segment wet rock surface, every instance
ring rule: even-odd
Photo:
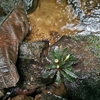
[[[74,26],[75,25],[68,24],[70,25],[66,24],[64,29],[66,28],[75,30],[79,30],[77,32],[77,34],[84,35],[94,34],[99,35],[100,33],[100,28],[99,30],[100,24],[100,4],[99,0],[88,0],[90,1],[86,0],[69,0],[68,3],[69,4],[71,5],[74,10],[74,11],[78,17],[80,21],[79,23]]]
[[[83,36],[85,37],[79,36],[63,36],[62,38],[58,40],[55,44],[49,47],[48,42],[49,41],[39,41],[31,43],[32,42],[23,42],[21,46],[20,44],[19,55],[19,59],[17,63],[18,65],[18,69],[20,77],[20,80],[18,84],[17,85],[19,88],[20,91],[16,91],[15,89],[15,94],[19,96],[20,92],[21,93],[25,95],[29,95],[30,94],[32,98],[35,98],[32,100],[52,100],[50,99],[59,100],[95,100],[99,99],[100,91],[99,93],[100,87],[100,80],[99,75],[100,77],[99,60],[99,56],[100,58],[99,52],[100,48],[98,48],[100,39],[100,37],[94,36]],[[48,62],[46,59],[46,57],[50,51],[54,50],[55,47],[61,47],[62,49],[66,48],[66,47],[70,49],[70,53],[75,54],[78,60],[78,64],[76,64],[73,68],[76,73],[77,73],[78,77],[74,82],[70,82],[67,80],[63,78],[62,81],[62,83],[58,85],[54,83],[54,80],[49,78],[44,80],[42,77],[43,73],[44,69],[45,71],[46,64],[48,64]],[[21,89],[25,90],[24,91],[20,90]],[[29,55],[29,56],[26,55],[30,54]]]
[[[97,47],[97,45],[99,45],[100,38],[96,36],[83,36],[85,37],[79,36],[64,36],[53,45],[48,48],[48,45],[46,46],[45,42],[41,41],[39,41],[31,43],[29,42],[28,44],[27,42],[22,44],[19,52],[19,65],[18,69],[20,70],[20,76],[24,76],[24,80],[22,77],[21,79],[22,83],[22,88],[31,90],[32,89],[33,89],[32,93],[36,93],[35,96],[35,100],[52,100],[50,99],[59,100],[67,100],[65,99],[72,100],[95,100],[99,99],[100,91],[99,93],[100,87],[100,81],[99,74],[100,76],[99,63],[99,52],[100,48]],[[53,49],[58,46],[58,47],[62,47],[62,49],[66,48],[66,47],[70,49],[70,53],[75,54],[78,60],[78,64],[73,67],[74,71],[78,74],[78,80],[77,78],[74,82],[70,82],[63,78],[62,81],[64,82],[58,85],[54,83],[54,80],[50,80],[50,78],[45,80],[44,81],[41,77],[43,74],[44,69],[45,71],[45,67],[48,62],[45,58],[46,57],[48,53],[41,55],[44,49],[47,52],[49,52],[53,50]],[[29,56],[31,54],[33,55],[29,57],[27,56],[25,58],[25,54],[26,52],[26,56],[29,52]],[[35,51],[39,51],[38,52],[39,55],[37,55]],[[54,94],[57,95],[55,98]],[[45,63],[43,62],[40,61],[45,61]],[[56,97],[59,96],[59,98]],[[43,65],[41,64],[44,63]],[[47,93],[49,92],[50,94]],[[92,42],[92,46],[91,44]],[[98,54],[98,58],[97,56]]]
[[[28,11],[29,12],[30,11],[30,13],[32,9],[33,12],[36,8],[38,4],[38,1],[40,0],[0,0],[0,25],[5,18],[6,18],[7,14],[10,14],[8,13],[12,11],[11,10],[15,8],[19,2],[21,2],[24,8],[24,10]],[[31,7],[31,10],[29,10],[30,9]]]
[[[68,90],[67,93],[69,94],[69,98],[73,100],[96,100],[100,98],[99,96],[100,94],[99,89],[100,91],[100,77],[99,79],[100,73],[100,69],[99,67],[100,65],[98,61],[98,56],[97,58],[93,52],[94,51],[99,53],[98,50],[100,50],[100,48],[97,48],[97,44],[98,46],[99,44],[100,37],[91,36],[81,37],[80,36],[78,37],[73,38],[64,36],[65,37],[62,37],[57,43],[56,42],[52,48],[55,46],[62,46],[62,48],[68,47],[69,49],[70,47],[70,52],[74,54],[75,54],[75,55],[78,59],[79,60],[79,64],[75,66],[74,65],[74,70],[78,73],[78,77],[79,77],[75,82],[71,83],[66,80],[64,80],[64,83]],[[99,41],[96,41],[97,40]]]
[[[45,69],[46,65],[48,62],[46,59],[46,57],[48,53],[49,46],[49,42],[47,41],[38,41],[36,42],[32,42],[34,43],[28,42],[23,42],[20,46],[19,50],[19,54],[17,64],[18,64],[17,66],[20,77],[20,79],[18,83],[17,82],[17,87],[19,87],[20,88],[15,88],[14,90],[14,88],[11,90],[10,91],[14,92],[15,95],[21,94],[28,95],[32,95],[34,97],[35,95],[37,99],[35,100],[46,100],[44,99],[50,100],[51,98],[55,100],[56,99],[62,100],[62,97],[66,97],[66,91],[64,86],[63,83],[62,83],[58,85],[55,84],[53,80],[49,78],[44,80],[42,76]],[[51,94],[50,93],[50,97],[48,93],[48,92],[52,93],[61,97],[54,96]],[[41,95],[41,99],[40,96],[36,96],[39,94]],[[45,93],[45,95],[44,95],[40,93]],[[8,90],[9,92],[9,89]]]
[[[27,9],[32,6],[31,5],[33,1],[33,6],[34,6],[32,11],[36,9],[36,11],[35,12],[30,14],[29,17],[30,24],[32,27],[32,31],[30,31],[31,34],[26,39],[32,42],[23,42],[20,46],[19,53],[19,57],[17,63],[18,69],[17,69],[20,76],[20,80],[17,84],[17,89],[16,87],[12,87],[11,93],[10,91],[11,95],[4,98],[12,97],[13,92],[14,90],[15,95],[13,96],[18,95],[19,100],[20,98],[20,93],[26,95],[31,95],[32,99],[41,100],[52,100],[50,99],[59,100],[65,100],[65,98],[69,100],[99,100],[100,98],[100,77],[99,79],[100,73],[100,48],[99,44],[100,42],[100,38],[95,36],[82,36],[84,37],[78,36],[73,37],[67,36],[68,37],[62,35],[67,34],[78,34],[76,33],[83,35],[92,34],[99,35],[100,29],[99,30],[100,22],[100,5],[99,0],[90,0],[92,1],[84,0],[85,1],[81,0],[82,1],[76,0],[68,0],[67,4],[64,0],[59,1],[59,0],[54,1],[54,0],[48,1],[50,0],[37,0],[37,2],[35,2],[35,0],[28,1],[26,0],[22,0],[24,5],[25,9]],[[58,84],[55,84],[53,79],[48,78],[43,80],[42,76],[45,70],[46,65],[49,63],[46,58],[49,52],[53,50],[54,50],[55,47],[62,47],[62,49],[66,48],[66,47],[70,49],[70,53],[75,54],[78,60],[78,64],[77,64],[73,67],[74,71],[78,74],[78,78],[74,82],[70,82],[63,78],[62,79],[62,84],[56,85]],[[4,11],[0,11],[1,15],[0,16],[1,20],[8,13],[10,9],[5,9],[8,11],[5,14],[4,6],[0,6]],[[50,40],[50,44],[52,43],[54,44],[49,47],[49,46],[47,41],[40,41],[34,42],[32,41],[39,40],[45,40],[43,39],[48,39]],[[8,0],[10,4],[8,8],[12,7],[12,3],[14,7],[15,1]],[[11,57],[11,59],[14,63],[15,65],[16,60]],[[4,95],[2,94],[6,92],[2,90],[0,94],[0,95]],[[27,96],[21,97],[22,98],[31,99],[27,97]],[[11,88],[8,88],[8,95]],[[63,36],[59,41],[58,39],[62,36]],[[7,2],[4,4],[6,7]],[[8,26],[7,30],[8,28],[9,30],[9,24]],[[21,41],[22,38],[19,37]],[[17,71],[15,71],[16,75]],[[11,25],[14,26],[14,24]],[[4,27],[6,26],[5,24]],[[19,30],[20,26],[18,29]]]
[[[47,94],[43,94],[37,95],[35,99],[33,100],[68,100],[61,97],[50,93],[45,93]]]
[[[27,21],[26,13],[25,13],[23,8],[20,2],[19,4],[11,13],[8,17],[2,24],[0,27],[0,89],[15,86],[19,79],[19,77],[16,66],[15,65],[17,60],[18,52],[18,47],[19,45],[22,41],[28,32],[29,28],[28,19]]]
[[[42,79],[41,74],[44,69],[44,66],[42,66],[42,59],[41,61],[43,54],[43,52],[45,52],[47,48],[48,50],[48,41],[37,41],[39,42],[29,43],[31,42],[27,43],[27,42],[22,44],[20,47],[19,52],[18,67],[21,78],[19,79],[24,80],[21,82],[24,82],[23,85],[24,88],[28,89],[32,89],[34,90],[39,87],[44,86],[46,86],[44,85],[48,83],[41,83],[41,77]]]
[[[11,99],[10,97],[9,100],[35,100],[33,98],[23,95],[17,95],[19,96],[15,96],[15,97]]]

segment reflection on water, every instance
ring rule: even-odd
[[[99,0],[67,0],[67,3],[66,0],[40,0],[39,4],[35,12],[31,13],[29,16],[30,26],[31,24],[32,29],[31,33],[27,39],[29,39],[31,41],[46,39],[50,40],[51,43],[54,43],[57,36],[58,37],[67,34],[72,34],[70,35],[77,34],[86,35],[90,34],[94,34],[99,35],[100,31],[100,4]]]
[[[78,30],[78,32],[77,33],[82,35],[86,35],[94,33],[92,34],[98,34],[99,36],[100,30],[100,4],[99,0],[91,0],[87,1],[89,0],[81,1],[81,5],[82,6],[78,6],[80,3],[79,4],[78,0],[76,1],[78,2],[73,2],[75,3],[71,2],[70,5],[71,3],[73,7],[81,22],[79,22],[81,23],[77,25],[73,28]],[[75,1],[75,0],[71,0],[73,1]],[[70,0],[68,0],[70,1],[72,1]]]
[[[23,4],[28,6],[29,8],[29,4],[31,7],[32,5],[33,4],[33,8],[32,9],[35,7],[36,8],[34,5],[38,3],[38,6],[36,10],[29,14],[29,17],[30,25],[32,28],[31,33],[28,37],[27,39],[31,41],[46,39],[50,40],[51,43],[53,43],[61,36],[67,34],[73,35],[74,34],[79,34],[83,35],[92,34],[100,35],[100,0],[36,0],[40,3],[36,2],[35,1],[35,0],[20,0],[22,1],[23,1]],[[5,9],[6,13],[11,7],[14,3],[16,1],[16,2],[21,1],[19,0],[7,0],[4,1],[0,0],[0,7],[6,8]],[[0,20],[4,19],[3,18],[2,15],[5,14],[1,9],[0,12]],[[7,7],[5,6],[8,5]],[[32,3],[32,1],[34,2]],[[7,3],[8,2],[10,3]]]

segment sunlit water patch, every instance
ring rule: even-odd
[[[31,41],[46,39],[47,39],[52,43],[53,43],[59,39],[59,37],[60,37],[67,34],[70,35],[78,34],[83,35],[95,34],[98,35],[100,34],[100,5],[99,0],[68,0],[66,3],[66,0],[40,0],[40,1],[37,8],[34,12],[29,14],[29,17],[30,25],[32,28],[31,33],[28,37],[27,39]]]

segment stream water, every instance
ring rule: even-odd
[[[29,14],[29,18],[30,24],[32,31],[31,29],[31,34],[29,35],[27,39],[31,41],[39,40],[48,39],[52,44],[60,38],[58,37],[60,37],[67,34],[70,35],[76,34],[76,35],[80,34],[81,35],[87,35],[91,34],[98,35],[99,37],[100,33],[100,1],[98,0],[49,0],[40,0],[36,10],[32,13]]]
[[[31,24],[33,31],[35,27],[35,31],[31,32],[34,33],[41,35],[39,34],[43,33],[48,33],[49,30],[50,32],[53,31],[57,32],[63,35],[64,34],[79,34],[84,35],[93,34],[100,35],[100,1],[98,0],[49,0],[40,0],[34,1],[36,0],[22,0],[23,4],[27,10],[30,6],[31,8],[33,3],[33,7],[36,8],[35,6],[37,6],[37,2],[38,1],[39,1],[38,6],[36,10],[36,11],[29,15],[29,22],[30,20],[32,24]],[[5,14],[14,7],[15,3],[21,1],[19,0],[7,0],[9,1],[4,0],[0,0],[0,21],[1,23],[4,18]],[[47,38],[46,37],[50,38],[47,36],[43,35],[41,37]]]
[[[73,7],[75,12],[80,20],[80,23],[76,25],[73,27],[72,27],[73,25],[69,28],[73,28],[73,30],[77,29],[78,30],[78,34],[84,35],[93,34],[100,35],[100,1],[98,0],[83,0],[85,1],[81,0],[69,0],[69,5],[70,3]]]

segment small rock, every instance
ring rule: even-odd
[[[23,95],[17,95],[19,96],[15,96],[15,97],[11,99],[10,98],[7,100],[35,100],[33,98]]]

